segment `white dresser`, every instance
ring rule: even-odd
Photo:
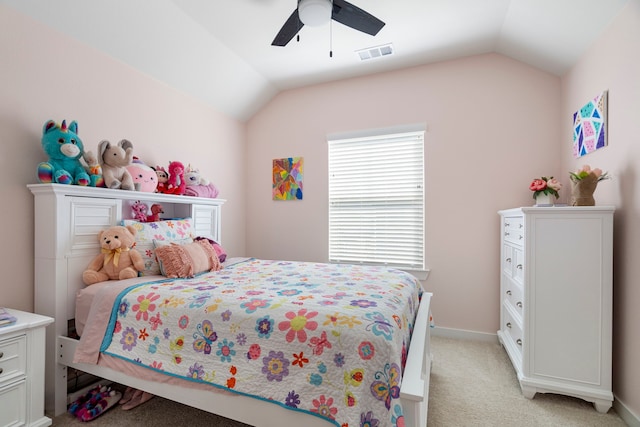
[[[604,206],[583,207],[524,207],[500,211],[501,223],[500,329],[497,334],[512,362],[525,397],[533,398],[536,393],[555,393],[577,397],[593,403],[598,412],[607,412],[612,404],[612,251],[614,207]]]
[[[53,318],[15,310],[9,310],[11,314],[17,318],[16,323],[0,327],[0,427],[16,426],[42,427],[51,425],[51,419],[45,416],[44,405],[45,336],[45,329],[47,325],[53,322]]]

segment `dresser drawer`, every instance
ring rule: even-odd
[[[509,277],[513,277],[513,268],[514,264],[513,255],[513,247],[507,244],[503,244],[502,257],[501,264],[503,272]]]
[[[519,248],[513,248],[512,253],[512,257],[513,271],[512,276],[516,282],[517,282],[522,286],[524,282],[524,272],[525,264],[524,253],[523,249]]]
[[[503,306],[504,313],[503,314],[503,318],[504,324],[502,329],[510,339],[521,358],[523,342],[523,334],[521,326],[519,322],[515,318],[507,307]]]
[[[26,372],[26,362],[27,358],[26,353],[26,335],[21,335],[16,337],[11,338],[0,341],[0,387],[1,387],[18,378],[24,377]]]
[[[521,321],[523,314],[524,301],[523,298],[524,295],[523,288],[519,285],[510,281],[509,281],[505,291],[505,299],[508,303],[519,316],[519,320]]]
[[[504,240],[513,243],[521,245],[524,243],[524,219],[520,215],[515,217],[504,217],[503,222],[503,226]]]

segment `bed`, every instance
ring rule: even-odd
[[[381,426],[403,425],[417,427],[426,426],[431,358],[429,343],[431,297],[410,274],[387,268],[236,258],[226,260],[221,271],[200,274],[194,278],[171,279],[161,275],[149,275],[125,281],[111,281],[84,287],[80,273],[98,250],[95,237],[99,230],[130,218],[130,204],[142,197],[146,203],[162,203],[168,216],[192,219],[194,232],[222,243],[220,228],[222,200],[121,191],[50,184],[29,185],[35,197],[35,241],[36,312],[56,318],[47,335],[46,409],[54,417],[65,411],[68,403],[66,371],[69,367],[254,426],[304,425],[309,426],[353,426],[378,420]],[[70,319],[80,320],[81,340],[67,336]],[[131,344],[122,333],[129,329],[140,342],[137,352],[131,352]],[[159,321],[184,326],[184,335],[160,327]],[[90,299],[91,304],[80,309],[82,319],[76,319],[76,301]],[[368,336],[349,337],[349,330],[358,328]],[[146,310],[133,309],[136,302],[144,301]],[[173,304],[176,293],[182,296],[184,304]],[[186,306],[196,307],[197,314],[183,312]],[[295,370],[303,373],[297,383],[293,380]],[[127,305],[128,319],[118,310]],[[169,361],[159,359],[159,353],[169,354]],[[156,301],[157,312],[147,310]],[[182,363],[172,363],[177,354]],[[177,311],[168,311],[172,304]]]

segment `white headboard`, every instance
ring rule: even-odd
[[[66,367],[58,363],[57,336],[68,336],[68,320],[75,318],[75,304],[76,292],[85,286],[82,280],[82,273],[93,258],[100,250],[97,236],[101,230],[117,224],[123,219],[133,218],[131,206],[135,201],[140,200],[149,206],[154,203],[162,204],[164,213],[161,218],[179,218],[191,217],[197,234],[221,242],[221,208],[225,200],[142,192],[57,184],[35,184],[27,186],[35,198],[34,208],[35,228],[34,238],[35,312],[55,318],[54,324],[46,329],[46,395],[66,400]],[[64,407],[62,400],[59,407]]]
[[[148,205],[159,202],[164,210],[163,218],[177,218],[192,217],[196,235],[209,237],[221,243],[221,208],[225,200],[161,194],[57,184],[35,184],[27,186],[35,197],[35,309],[37,313],[68,320],[74,317],[76,291],[85,286],[81,279],[83,271],[100,249],[97,236],[100,231],[134,216],[131,206],[137,199]]]

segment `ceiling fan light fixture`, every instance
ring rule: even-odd
[[[298,13],[300,21],[304,24],[310,26],[319,26],[327,23],[331,20],[332,12],[332,0],[300,0],[298,6]]]

